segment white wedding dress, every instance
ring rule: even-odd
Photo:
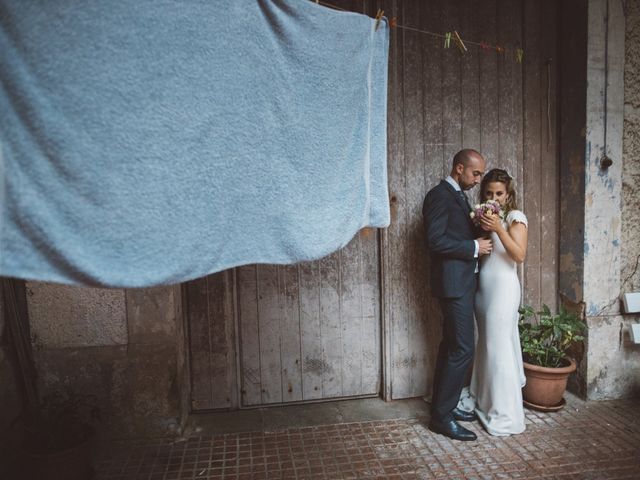
[[[478,289],[475,298],[475,313],[477,325],[477,339],[471,385],[463,390],[458,407],[467,411],[475,411],[480,421],[489,433],[493,435],[502,436],[521,433],[525,430],[524,414],[521,389],[525,383],[518,329],[518,311],[521,295],[516,263],[509,256],[496,233],[492,231],[491,238],[493,245],[492,254],[481,257]],[[527,226],[527,219],[521,211],[511,210],[504,221],[505,227],[517,221]]]

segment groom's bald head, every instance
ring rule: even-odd
[[[453,160],[452,167],[455,171],[456,165],[461,164],[465,167],[469,166],[469,163],[475,160],[480,160],[484,163],[484,159],[481,154],[477,151],[473,149],[462,149],[454,155]]]
[[[478,151],[471,149],[463,149],[454,155],[451,176],[463,190],[467,190],[480,183],[485,169],[485,161],[483,157]]]

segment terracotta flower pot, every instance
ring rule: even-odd
[[[576,362],[572,359],[568,359],[569,365],[557,368],[543,367],[524,362],[524,371],[527,380],[522,392],[524,400],[530,404],[541,407],[554,407],[562,405],[563,397],[566,387],[569,375],[576,370]]]

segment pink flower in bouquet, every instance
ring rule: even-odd
[[[481,204],[477,204],[470,213],[472,220],[477,227],[481,225],[480,221],[483,216],[491,216],[498,215],[501,219],[504,218],[504,211],[501,205],[496,201],[492,200],[488,200]]]

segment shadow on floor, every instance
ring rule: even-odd
[[[213,435],[259,431],[272,432],[289,429],[325,425],[397,419],[414,419],[427,420],[430,405],[421,398],[406,399],[387,402],[380,398],[365,398],[316,403],[247,409],[225,412],[194,413],[190,416],[186,427],[185,436],[202,435]]]

